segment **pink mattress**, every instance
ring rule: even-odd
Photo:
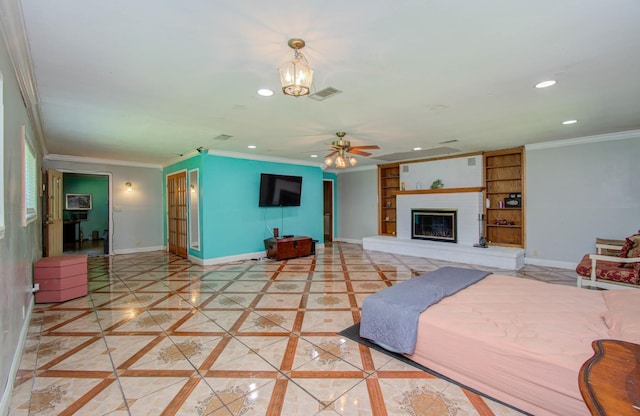
[[[548,415],[589,415],[588,410],[582,399],[578,386],[578,374],[581,364],[594,354],[590,344],[594,339],[611,338],[603,317],[608,308],[601,292],[573,287],[549,284],[510,276],[490,275],[481,281],[441,301],[420,314],[416,351],[409,358],[431,369],[490,396],[537,416]]]

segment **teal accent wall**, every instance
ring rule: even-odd
[[[189,253],[205,260],[264,251],[264,239],[272,237],[272,228],[278,227],[281,234],[306,235],[323,243],[323,171],[318,167],[270,162],[202,154],[165,168],[164,176],[181,170],[199,168],[200,182],[199,190],[200,210],[200,252]],[[266,173],[302,176],[301,207],[258,207],[260,173]]]
[[[323,179],[333,180],[333,215],[334,219],[333,224],[333,235],[334,239],[339,236],[338,231],[339,218],[338,205],[338,174],[331,172],[323,172]]]
[[[109,194],[108,175],[95,175],[63,173],[63,193],[66,201],[66,194],[92,194],[92,209],[88,211],[86,220],[81,220],[80,227],[85,239],[91,239],[93,231],[98,231],[98,238],[102,238],[104,230],[109,228],[108,198]],[[71,219],[72,213],[77,211],[65,211],[63,213],[63,219]]]

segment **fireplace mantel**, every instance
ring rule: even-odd
[[[435,189],[413,190],[395,191],[394,194],[399,195],[405,195],[428,194],[434,194],[457,193],[480,192],[485,191],[486,187],[467,187],[463,188],[445,188]]]

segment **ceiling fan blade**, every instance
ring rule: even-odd
[[[370,156],[371,154],[372,153],[365,152],[352,148],[346,151],[349,153],[350,153],[363,156]]]
[[[337,153],[339,152],[337,151],[333,151],[331,152],[324,157],[327,158],[332,156],[336,154]]]
[[[375,145],[366,145],[362,146],[352,146],[351,149],[379,149],[379,146]]]

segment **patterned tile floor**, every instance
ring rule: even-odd
[[[455,263],[362,250],[360,245],[336,243],[313,256],[285,261],[262,260],[203,267],[181,258],[161,252],[89,258],[89,296],[59,304],[36,305],[11,402],[10,415],[405,415],[520,415],[515,411],[335,334],[359,320],[359,310],[365,296],[424,272]],[[575,284],[573,271],[529,266],[517,272],[499,270],[495,272],[561,284]]]

